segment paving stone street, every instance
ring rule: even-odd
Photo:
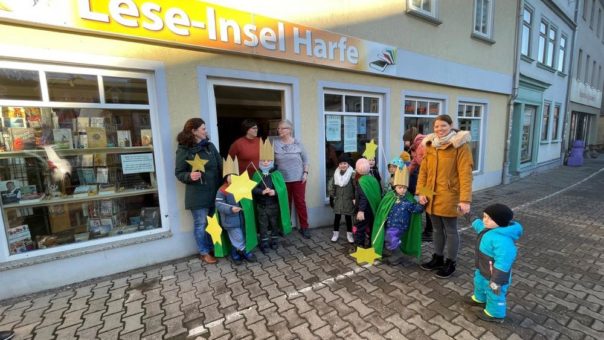
[[[474,193],[472,212],[477,217],[487,205],[496,202],[508,204],[524,227],[525,233],[519,242],[519,256],[513,271],[513,281],[508,298],[508,316],[503,324],[492,324],[479,320],[474,314],[481,309],[463,303],[472,292],[475,234],[463,217],[460,222],[462,244],[455,276],[445,280],[435,278],[432,273],[420,270],[415,259],[408,258],[396,267],[380,264],[360,266],[349,256],[350,248],[342,237],[338,243],[330,243],[331,228],[314,228],[311,240],[303,239],[296,231],[281,241],[278,251],[263,255],[258,251],[258,262],[236,266],[224,258],[216,265],[203,265],[195,256],[53,290],[0,302],[0,330],[13,329],[19,339],[194,339],[198,338],[221,339],[328,339],[332,338],[361,339],[425,339],[604,339],[604,155],[577,168],[562,166],[544,173],[535,174],[515,182]],[[423,261],[431,255],[430,243],[424,243]]]

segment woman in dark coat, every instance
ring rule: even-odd
[[[186,122],[183,129],[177,136],[178,146],[176,153],[175,174],[178,180],[186,185],[185,192],[185,208],[191,211],[194,224],[194,233],[201,260],[209,264],[218,262],[211,254],[213,244],[210,235],[206,233],[207,216],[214,213],[216,193],[221,183],[222,167],[222,160],[215,146],[209,142],[204,121],[200,118],[192,118]],[[192,171],[192,166],[188,161],[194,161],[197,155],[204,164],[204,171]]]

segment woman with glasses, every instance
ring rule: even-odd
[[[260,139],[258,136],[258,125],[256,121],[251,119],[245,119],[241,124],[241,131],[244,135],[237,139],[230,147],[228,153],[233,158],[237,157],[239,166],[239,174],[241,175],[246,169],[251,179],[259,164]]]
[[[290,206],[293,201],[297,214],[299,220],[300,232],[305,238],[310,238],[310,236],[305,198],[305,191],[309,165],[307,154],[301,142],[293,137],[293,124],[288,120],[282,120],[278,126],[278,138],[274,139],[273,145],[275,154],[275,163],[277,167],[282,174],[285,181],[288,193],[288,198]]]

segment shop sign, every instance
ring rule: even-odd
[[[599,109],[601,105],[602,101],[602,91],[598,90],[583,82],[573,79],[572,82],[570,100],[574,102],[597,108]]]
[[[396,74],[397,51],[395,47],[309,27],[200,1],[182,0],[44,0],[33,1],[13,0],[0,0],[0,21],[4,21],[65,28],[69,30],[84,31],[156,42],[164,44],[228,51],[338,68],[392,75]]]

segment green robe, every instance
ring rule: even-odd
[[[364,175],[359,178],[359,184],[369,203],[372,211],[375,217],[381,198],[381,190],[379,182],[373,176],[369,175]]]
[[[244,218],[244,228],[246,251],[251,252],[258,244],[258,238],[256,230],[256,223],[254,211],[253,201],[244,197],[239,203],[242,207]],[[229,255],[231,249],[231,245],[229,240],[228,233],[223,229],[221,234],[222,244],[214,243],[214,257],[224,257]],[[217,217],[220,224],[220,215],[216,210]]]
[[[271,174],[271,178],[276,191],[279,205],[280,213],[280,217],[279,221],[280,227],[284,235],[290,234],[292,230],[290,208],[289,210],[288,194],[285,182],[281,172],[277,171],[273,171]],[[254,174],[252,179],[257,183],[260,183],[262,180],[262,174],[257,170]]]
[[[384,197],[380,203],[374,222],[372,234],[372,245],[375,251],[378,255],[382,255],[384,243],[385,225],[390,211],[396,200],[396,193],[393,191],[389,191]],[[405,254],[419,258],[421,256],[422,234],[421,213],[413,213],[410,220],[410,225],[406,232],[401,237],[402,244],[401,245],[400,250]],[[407,192],[404,198],[408,201],[416,203],[412,193]]]

